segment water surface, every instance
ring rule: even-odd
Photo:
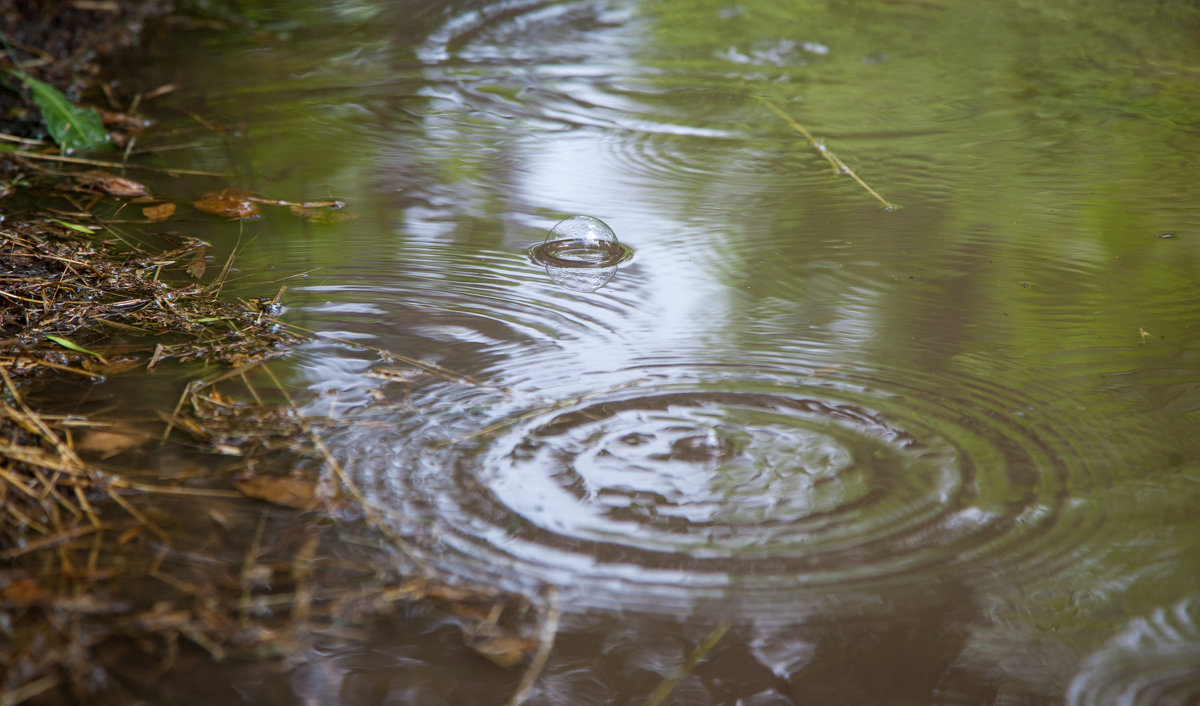
[[[190,33],[143,80],[181,85],[158,105],[203,116],[228,132],[200,131],[185,166],[235,172],[233,183],[198,179],[160,184],[183,201],[227,184],[281,199],[347,198],[351,220],[308,224],[280,211],[243,226],[236,294],[267,296],[288,276],[286,318],[323,334],[421,359],[469,377],[425,373],[402,385],[365,374],[384,363],[377,353],[325,338],[287,357],[292,385],[310,392],[309,410],[346,420],[326,441],[383,512],[445,576],[531,593],[556,586],[567,614],[535,703],[640,703],[721,619],[734,627],[672,697],[675,704],[948,703],[1175,703],[1198,699],[1200,558],[1200,248],[1200,13],[1183,3],[974,2],[711,2],[704,0],[262,3],[253,28]],[[327,650],[293,674],[284,700],[337,703],[502,703],[483,666],[453,657],[437,625]],[[565,286],[528,254],[560,218],[584,214],[605,220],[632,254],[598,287]],[[779,105],[897,209],[886,209],[762,103]],[[239,225],[198,219],[192,233],[230,249]]]

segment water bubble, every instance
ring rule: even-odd
[[[618,240],[616,235],[608,225],[599,219],[589,216],[574,216],[560,221],[550,229],[546,238],[546,242],[557,241],[565,241],[576,242],[584,246],[594,248],[607,248],[617,244]]]
[[[533,261],[544,266],[553,281],[563,287],[574,291],[589,292],[597,290],[609,282],[615,275],[618,265],[630,257],[631,251],[620,243],[612,229],[601,220],[590,216],[576,216],[560,221],[551,228],[543,242],[531,249],[530,256]]]

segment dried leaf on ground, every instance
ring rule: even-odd
[[[262,214],[254,201],[254,194],[246,191],[228,188],[220,191],[207,194],[196,200],[193,204],[198,210],[234,220],[244,220],[257,218]]]
[[[315,509],[321,504],[315,493],[316,487],[314,482],[297,478],[285,477],[256,476],[236,482],[235,488],[249,497],[266,501],[278,505],[307,511]]]

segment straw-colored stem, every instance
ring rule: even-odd
[[[552,586],[546,589],[546,613],[542,620],[539,638],[539,645],[525,672],[517,689],[507,703],[507,706],[519,706],[527,700],[550,655],[557,634],[561,613],[556,589]]]
[[[730,622],[726,620],[717,624],[668,679],[661,683],[644,702],[642,706],[659,706],[670,694],[695,668],[721,639],[730,627]]]
[[[773,112],[804,137],[810,144],[832,167],[836,174],[844,174],[849,176],[859,185],[889,210],[893,210],[897,207],[888,201],[873,189],[863,180],[846,164],[826,147],[823,142],[817,139],[798,122],[770,101],[764,98],[759,98],[763,105]]]

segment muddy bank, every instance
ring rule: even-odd
[[[325,420],[302,416],[269,366],[309,334],[278,319],[287,287],[277,286],[261,298],[235,299],[222,294],[234,258],[214,263],[208,244],[187,234],[186,223],[172,221],[178,205],[155,195],[124,162],[130,155],[113,148],[65,155],[25,77],[53,86],[71,105],[97,108],[110,141],[119,147],[153,126],[153,115],[140,112],[138,90],[101,68],[114,52],[130,50],[149,27],[165,32],[172,8],[166,2],[78,2],[6,5],[0,12],[9,47],[0,63],[11,71],[0,95],[0,402],[0,699],[5,703],[121,703],[162,698],[161,685],[182,673],[257,670],[261,679],[284,673],[317,639],[355,639],[362,624],[399,620],[422,601],[460,626],[466,647],[513,670],[528,661],[538,641],[527,635],[536,617],[523,600],[475,588],[445,585],[406,555],[406,542],[381,523],[320,440]],[[172,386],[179,397],[170,409],[130,410],[96,390],[110,380]],[[258,207],[254,195],[227,189],[179,205],[202,217],[251,218]],[[301,218],[342,207],[323,202],[290,204]]]

